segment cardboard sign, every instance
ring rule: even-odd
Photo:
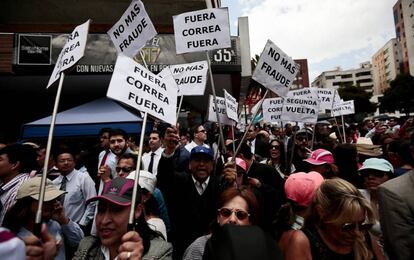
[[[207,61],[201,61],[197,62],[185,64],[171,65],[170,69],[178,86],[179,90],[178,95],[189,96],[204,95],[207,79],[208,65]]]
[[[266,45],[263,51],[257,64],[254,72],[252,78],[270,90],[283,97],[287,94],[292,83],[300,67],[296,63],[272,42],[273,41],[268,40]]]
[[[107,93],[107,97],[120,101],[136,109],[147,113],[165,122],[175,125],[176,121],[177,89],[174,79],[171,73],[165,73],[163,78],[161,78],[151,72],[133,60],[123,55],[119,55],[116,63],[114,72],[111,79]]]
[[[224,89],[224,93],[225,103],[226,113],[228,117],[236,122],[238,122],[238,103],[234,97],[232,96]]]
[[[48,83],[47,88],[51,85],[58,79],[60,78],[60,73],[66,69],[72,66],[83,57],[89,28],[90,20],[76,27],[72,33],[70,34],[68,39],[62,50],[59,55],[57,60],[53,71]]]
[[[142,2],[134,0],[131,3],[117,23],[114,24],[114,25],[107,33],[111,39],[115,46],[118,52],[132,58],[138,53],[140,49],[144,47],[147,41],[152,39],[157,33],[148,15]]]
[[[263,117],[264,122],[273,123],[279,122],[281,121],[281,117],[283,105],[284,101],[283,98],[277,97],[279,98],[269,98],[264,100],[262,105]]]
[[[350,100],[348,101],[344,101],[336,103],[335,102],[332,111],[332,116],[337,116],[353,114],[355,113],[354,104],[354,100]]]
[[[319,102],[320,100],[320,110],[325,109],[332,109],[333,104],[334,100],[335,89],[327,88],[312,88],[310,89],[314,89],[317,91]]]
[[[219,119],[222,125],[235,125],[235,123],[229,118],[228,117],[226,113],[225,99],[222,97],[217,97],[216,101],[218,109]],[[209,107],[207,121],[213,122],[217,122],[216,109],[215,110],[214,100],[214,96],[210,95],[209,96]]]
[[[319,100],[307,97],[299,98],[294,98],[288,97],[284,99],[284,104],[282,110],[281,121],[290,121],[308,123],[316,123],[317,121],[319,105]]]
[[[185,53],[211,50],[223,48],[231,48],[228,8],[216,8],[214,9],[205,9],[173,16],[174,31],[176,47],[176,53],[179,54]]]

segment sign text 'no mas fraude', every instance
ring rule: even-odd
[[[119,54],[107,93],[107,97],[120,101],[140,111],[146,112],[151,115],[165,122],[175,125],[176,121],[177,90],[177,86],[171,73],[165,75],[161,78],[154,74],[138,63],[131,59]]]
[[[253,74],[252,78],[270,90],[283,97],[286,96],[290,86],[293,82],[300,67],[299,65],[294,62],[292,58],[287,55],[271,41],[269,39],[260,57],[257,65]]]
[[[192,52],[204,51],[231,47],[230,32],[229,23],[228,8],[216,8],[212,9],[205,9],[173,16],[174,30],[176,49],[177,54]]]
[[[111,39],[115,46],[118,52],[123,54],[129,57],[133,57],[137,54],[139,50],[145,46],[146,42],[158,34],[157,33],[148,15],[142,2],[133,0],[122,16],[113,26],[107,33]]]
[[[84,52],[86,45],[87,37],[89,28],[90,20],[89,20],[84,23],[76,27],[73,31],[69,36],[68,39],[60,53],[57,60],[53,71],[48,83],[47,88],[51,85],[58,79],[60,78],[60,73],[68,68],[72,67],[78,61],[84,56]]]

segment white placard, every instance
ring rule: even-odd
[[[327,88],[311,88],[316,90],[318,94],[318,98],[320,102],[320,110],[325,109],[332,109],[333,104],[334,100],[335,89]]]
[[[225,103],[226,113],[228,117],[236,122],[238,122],[238,103],[235,98],[231,95],[224,89],[224,93]]]
[[[217,106],[218,108],[219,119],[222,125],[234,125],[234,122],[229,118],[228,117],[226,113],[225,103],[225,99],[222,97],[216,97]],[[214,97],[211,95],[209,95],[209,104],[208,117],[207,121],[213,122],[217,122],[216,110],[215,108],[214,101],[213,103]]]
[[[313,88],[302,88],[304,89],[292,90],[287,93],[287,97],[298,98],[305,98],[318,99],[317,90]]]
[[[294,98],[288,97],[284,99],[284,104],[282,110],[281,121],[290,121],[306,123],[316,123],[317,121],[319,105],[319,100],[315,99],[312,99],[308,97],[298,98]]]
[[[347,101],[343,101],[338,103],[334,103],[334,105],[332,111],[332,116],[336,116],[353,114],[355,113],[354,104],[354,100],[351,100]]]
[[[176,53],[179,54],[185,53],[211,50],[231,47],[230,33],[228,9],[227,7],[223,8],[205,9],[173,16],[174,31],[176,48]]]
[[[277,98],[269,98],[264,100],[262,105],[263,117],[264,122],[273,123],[279,122],[281,121],[281,117],[283,105],[283,98],[279,97]]]
[[[175,82],[171,73],[165,73],[163,79],[154,74],[138,63],[128,57],[119,54],[107,93],[107,97],[120,101],[136,109],[147,113],[165,122],[176,125],[177,88]]]
[[[154,27],[150,18],[147,13],[143,4],[141,1],[133,0],[122,16],[113,26],[107,33],[111,39],[114,45],[118,52],[132,58],[137,54],[142,47],[144,47],[147,41],[152,39],[157,33]]]
[[[89,20],[84,23],[76,27],[73,31],[69,36],[68,39],[60,53],[57,60],[53,71],[48,83],[47,88],[60,78],[60,73],[66,69],[72,66],[84,56],[84,52],[86,45],[87,37],[89,28],[90,20]]]
[[[257,64],[254,72],[252,78],[270,90],[283,97],[286,95],[289,90],[289,88],[293,82],[297,73],[299,70],[300,66],[293,61],[293,59],[286,54],[273,43],[272,41],[268,40],[266,45],[263,51]]]
[[[178,86],[179,90],[178,95],[189,96],[204,95],[207,79],[208,65],[207,61],[201,61],[197,62],[185,64],[171,65],[170,69]]]

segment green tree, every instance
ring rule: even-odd
[[[394,112],[397,110],[408,115],[411,109],[414,105],[414,77],[408,74],[398,75],[394,80],[390,82],[390,89],[386,90],[380,104],[380,109],[384,111],[390,112]]]
[[[366,117],[368,113],[373,113],[376,109],[376,105],[369,101],[372,95],[371,93],[367,93],[363,88],[354,86],[347,86],[345,87],[340,87],[338,90],[339,96],[345,101],[350,100],[354,100],[355,114],[348,117],[352,121],[361,121],[365,117]]]

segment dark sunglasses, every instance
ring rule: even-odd
[[[343,232],[350,232],[355,231],[358,226],[358,230],[363,232],[366,231],[367,231],[372,228],[373,224],[371,223],[345,223],[343,224],[342,224],[341,228]]]
[[[237,209],[224,208],[220,208],[218,211],[219,215],[220,215],[225,218],[229,218],[234,212],[238,220],[242,221],[246,219],[250,216],[250,214],[243,210]]]
[[[365,170],[361,171],[361,176],[364,177],[369,177],[371,175],[378,178],[383,178],[386,174],[387,173],[382,171],[368,170],[363,171]]]
[[[115,170],[116,168],[116,172],[120,172],[121,170],[126,173],[128,173],[132,171],[134,169],[130,167],[116,167]]]

